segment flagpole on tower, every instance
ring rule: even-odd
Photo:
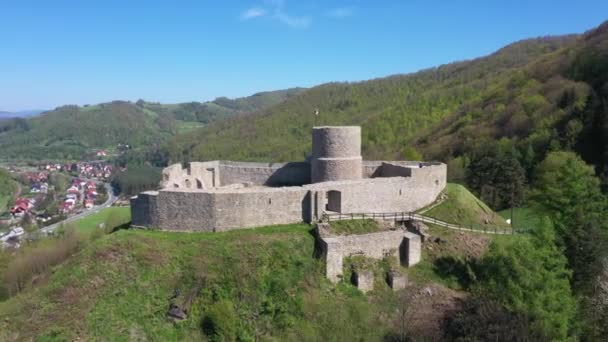
[[[313,127],[316,127],[317,125],[317,119],[319,116],[319,109],[317,108],[314,109],[314,114]]]

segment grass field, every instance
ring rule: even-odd
[[[7,208],[9,203],[9,201],[11,198],[11,196],[7,195],[0,195],[0,215],[1,215],[7,212]]]
[[[177,130],[178,134],[188,133],[188,132],[196,130],[196,129],[204,127],[204,124],[200,122],[178,120],[177,123]]]
[[[513,226],[517,228],[532,229],[539,225],[541,222],[541,218],[530,208],[523,207],[521,208],[513,208]],[[505,209],[507,210],[500,211],[499,214],[506,219],[511,219],[511,209]]]
[[[109,216],[115,216],[115,221],[121,224],[125,224],[131,221],[130,207],[110,207],[102,210],[96,213],[74,222],[74,224],[80,231],[85,232],[90,232],[100,227],[100,224],[107,223]]]
[[[424,215],[438,219],[446,222],[463,225],[486,225],[500,227],[509,227],[504,218],[489,208],[487,205],[477,198],[462,185],[449,183],[447,186],[445,192],[447,199],[437,206],[425,212]]]
[[[378,232],[380,229],[377,221],[370,219],[359,219],[355,220],[334,221],[330,223],[331,231],[333,234],[340,235],[350,235],[365,234],[369,233]]]

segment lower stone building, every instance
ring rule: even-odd
[[[332,234],[328,223],[318,223],[316,229],[316,235],[318,240],[317,245],[319,249],[318,254],[324,256],[326,260],[326,276],[331,282],[336,283],[342,280],[344,265],[343,261],[345,257],[360,256],[377,260],[394,257],[398,259],[400,265],[406,267],[412,266],[420,262],[421,258],[421,240],[419,235],[400,229],[388,230],[365,234],[349,235],[336,235]]]

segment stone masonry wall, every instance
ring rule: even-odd
[[[342,213],[407,212],[419,209],[433,202],[445,186],[446,168],[444,164],[433,165],[409,168],[412,173],[412,177],[382,177],[348,181],[326,182],[299,186],[275,188],[261,187],[252,187],[237,189],[203,189],[169,188],[160,191],[156,194],[144,193],[132,200],[133,225],[156,227],[169,230],[206,231],[222,230],[278,224],[284,224],[302,222],[312,222],[321,217],[326,208],[329,190],[340,192],[340,201],[339,208]],[[401,168],[393,165],[391,170],[400,172]],[[203,165],[205,169],[210,165]]]
[[[146,227],[156,226],[160,223],[158,219],[157,200],[158,192],[155,191],[141,192],[139,195],[131,198],[130,202],[132,218],[131,218],[133,226]]]
[[[223,231],[238,228],[244,228],[283,224],[288,224],[306,221],[305,214],[309,212],[310,201],[308,199],[308,191],[300,187],[289,187],[291,188],[262,189],[240,192],[220,192],[214,193],[215,199],[215,213],[216,231]]]
[[[161,188],[177,189],[181,188],[192,189],[209,189],[219,185],[219,179],[218,168],[219,164],[216,160],[209,162],[193,162],[189,164],[188,168],[183,168],[181,164],[174,164],[162,170],[162,175]]]
[[[338,282],[343,274],[343,258],[351,256],[360,255],[370,258],[379,259],[392,255],[399,258],[402,265],[408,267],[417,264],[421,258],[421,244],[419,236],[402,230],[389,231],[359,235],[337,236],[326,236],[317,228],[317,233],[323,253],[326,257],[326,275],[328,279],[334,283]]]
[[[303,162],[279,163],[256,163],[234,162],[222,161],[220,164],[220,181],[222,185],[242,183],[250,183],[259,185],[276,186],[295,186],[310,183],[310,164]]]
[[[382,164],[380,177],[411,177],[412,173],[412,167],[404,166],[393,163],[383,162]]]
[[[185,231],[214,231],[216,225],[215,214],[214,196],[210,193],[201,191],[192,192],[183,190],[159,191],[157,198],[158,224],[153,225],[164,230]]]
[[[161,188],[168,189],[207,189],[234,184],[250,183],[256,185],[277,186],[296,186],[310,183],[310,164],[306,162],[271,163],[234,162],[228,161],[211,161],[207,162],[191,162],[186,169],[180,164],[174,164],[162,170]]]
[[[364,178],[390,177],[383,171],[386,170],[385,165],[388,164],[392,166],[397,166],[410,168],[420,168],[420,166],[425,167],[434,167],[444,165],[443,163],[437,162],[410,161],[374,161],[364,160],[362,165],[363,177]]]
[[[445,179],[438,178],[441,170],[437,170],[437,174],[429,175],[430,178],[406,177],[376,178],[354,181],[328,182],[304,186],[316,192],[315,198],[320,199],[314,212],[321,214],[325,209],[327,201],[323,201],[327,196],[327,191],[339,191],[341,195],[341,213],[402,212],[415,211],[433,202],[445,187]]]
[[[362,175],[361,140],[361,128],[358,126],[322,126],[313,128],[312,147],[311,178],[311,182],[316,183],[331,181],[361,179]]]

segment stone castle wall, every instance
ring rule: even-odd
[[[281,189],[264,189],[264,191],[231,192],[227,193],[221,192],[215,193],[215,227],[216,231],[224,231],[234,229],[238,227],[246,228],[273,225],[297,223],[307,221],[305,214],[309,212],[308,191],[300,187],[294,187],[287,190]]]
[[[326,256],[326,275],[329,280],[336,284],[341,278],[343,273],[343,258],[346,257],[359,255],[375,259],[382,259],[388,256],[394,256],[399,258],[401,265],[409,267],[418,263],[421,258],[421,241],[418,235],[401,230],[387,231],[367,234],[339,236],[329,236],[323,233],[323,228],[318,226],[317,229],[317,235],[322,254]]]
[[[135,225],[147,227],[157,226],[160,222],[158,212],[158,201],[157,203],[158,192],[154,191],[147,191],[139,194],[138,196],[131,198],[130,204],[131,208],[132,221]]]
[[[210,162],[193,162],[189,164],[188,168],[183,168],[181,164],[174,164],[162,170],[161,188],[171,188],[176,189],[180,188],[193,189],[209,189],[219,185],[219,161],[212,161]]]
[[[193,192],[182,190],[174,190],[172,191],[159,191],[156,199],[158,216],[158,221],[152,227],[159,228],[164,230],[183,231],[215,231],[216,223],[215,197],[211,193],[199,191]],[[134,225],[139,226],[135,220],[132,221]]]
[[[222,185],[241,183],[250,183],[259,185],[276,186],[288,186],[301,185],[310,183],[310,164],[305,162],[277,163],[249,163],[221,161],[219,169],[220,179]]]
[[[318,183],[307,185],[275,188],[259,186],[228,188],[194,189],[168,187],[158,192],[143,193],[132,201],[133,225],[171,230],[204,231],[221,231],[240,228],[314,221],[322,217],[323,213],[329,210],[343,213],[406,212],[414,211],[432,203],[445,187],[446,169],[445,164],[437,164],[420,167],[407,167],[392,163],[384,163],[375,172],[381,174],[376,178]],[[236,163],[239,174],[243,169],[246,175],[241,177],[231,176],[233,180],[255,179]],[[329,203],[332,196],[338,199],[339,204]],[[254,167],[252,172],[255,176],[261,172]],[[214,164],[205,164],[205,170]],[[400,176],[411,172],[409,177]],[[300,172],[299,166],[293,169]]]
[[[201,189],[205,190],[232,184],[239,184],[243,183],[256,185],[277,186],[288,186],[301,185],[310,183],[310,164],[306,162],[272,163],[234,162],[228,161],[213,161],[209,162],[191,162],[187,168],[183,168],[181,164],[174,164],[164,169],[162,175],[161,188],[172,188]]]
[[[370,161],[364,160],[362,166],[363,178],[390,177],[386,171],[387,165],[398,166],[406,168],[417,168],[434,167],[444,165],[443,163],[437,162],[404,161]]]
[[[393,212],[408,212],[417,210],[433,202],[445,187],[445,164],[429,167],[423,171],[418,171],[425,176],[414,175],[410,177],[385,177],[366,179],[354,181],[328,182],[306,186],[317,192],[315,210],[319,216],[324,211],[329,191],[338,191],[340,195],[342,213]],[[418,169],[411,169],[413,173]]]
[[[162,171],[161,191],[143,193],[132,200],[133,225],[171,230],[206,231],[218,231],[267,225],[317,221],[325,212],[356,213],[411,212],[421,208],[433,202],[446,185],[446,167],[443,163],[369,161],[363,162],[361,156],[361,129],[355,126],[325,126],[313,128],[313,147],[310,162],[296,162],[281,164],[221,161],[191,162],[186,169],[180,164],[171,165]]]

